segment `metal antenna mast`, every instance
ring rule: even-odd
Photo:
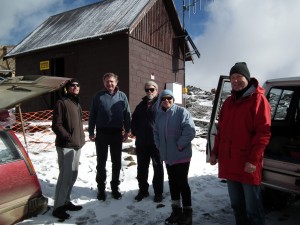
[[[187,5],[185,4],[186,0],[182,0],[182,23],[184,32],[184,36],[183,55],[183,67],[184,85],[186,85],[185,77],[186,73],[186,56],[190,56],[194,54],[196,54],[199,59],[200,55],[200,54],[185,28],[185,12],[188,11],[190,12],[190,8],[193,7],[193,12],[196,13],[196,7],[197,3],[199,4],[199,8],[201,11],[201,8],[202,0],[189,0],[189,4]],[[189,42],[193,49],[192,51],[186,53],[185,42]],[[185,92],[187,91],[185,87],[184,92]]]

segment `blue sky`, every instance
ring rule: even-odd
[[[196,0],[196,5],[185,11],[185,26],[202,56],[198,59],[195,55],[194,62],[186,62],[186,83],[208,90],[216,87],[220,75],[227,75],[234,63],[241,61],[247,62],[251,75],[257,78],[262,85],[266,79],[282,77],[299,76],[300,66],[300,31],[299,27],[300,13],[300,0],[294,0],[216,0]],[[0,6],[0,45],[15,45],[21,41],[39,25],[45,20],[52,15],[99,1],[96,0],[1,0]],[[182,18],[182,5],[184,1],[186,6],[192,5],[194,0],[174,0],[180,18]]]
[[[0,44],[11,45],[16,45],[21,41],[40,24],[50,16],[59,13],[83,6],[99,2],[99,0],[42,0],[44,1],[36,0],[27,0],[22,2],[18,0],[1,0],[1,6],[0,11],[1,15],[0,28],[1,28],[0,35]],[[199,20],[204,20],[207,13],[205,13],[205,8],[214,0],[174,0],[181,22],[184,14],[184,25],[192,37],[201,34],[201,29],[193,29],[193,27],[199,25]],[[183,5],[185,6],[186,10],[183,10]],[[4,32],[6,30],[9,32]]]

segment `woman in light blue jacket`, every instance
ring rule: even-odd
[[[188,174],[192,152],[191,142],[195,136],[195,126],[191,116],[188,110],[175,104],[174,103],[174,96],[171,90],[165,90],[160,94],[161,108],[157,113],[155,121],[154,134],[155,145],[159,149],[161,158],[165,162],[168,175],[170,192],[172,201],[172,213],[165,221],[166,224],[171,224],[175,223],[179,224],[192,224],[192,215],[191,192],[188,182]]]

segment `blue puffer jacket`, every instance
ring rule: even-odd
[[[154,129],[154,139],[156,147],[159,149],[160,153],[161,159],[171,165],[175,162],[182,160],[190,159],[192,155],[192,151],[191,142],[195,136],[195,126],[190,113],[188,110],[175,104],[171,108],[165,111],[161,109],[157,112],[156,117]]]

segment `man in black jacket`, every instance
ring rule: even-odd
[[[155,196],[154,197],[154,202],[161,202],[163,198],[163,189],[164,175],[163,164],[160,158],[159,150],[155,147],[153,136],[153,128],[155,121],[155,116],[158,109],[158,85],[153,81],[149,81],[144,85],[146,96],[142,98],[142,101],[137,105],[135,110],[132,115],[131,127],[131,131],[134,136],[136,136],[136,141],[137,167],[137,177],[139,185],[139,190],[138,194],[135,198],[136,201],[140,201],[144,198],[149,196],[148,188],[149,188],[148,180],[148,176],[150,160],[151,158],[153,163],[154,174],[152,182]]]
[[[65,211],[77,211],[82,209],[82,206],[74,205],[70,200],[70,193],[77,178],[80,154],[81,154],[81,149],[85,143],[85,138],[82,121],[82,110],[79,104],[78,97],[80,86],[77,79],[71,79],[66,85],[66,95],[57,102],[53,112],[52,129],[56,135],[55,143],[58,156],[59,174],[55,192],[53,216],[64,220],[69,218],[71,216]]]

